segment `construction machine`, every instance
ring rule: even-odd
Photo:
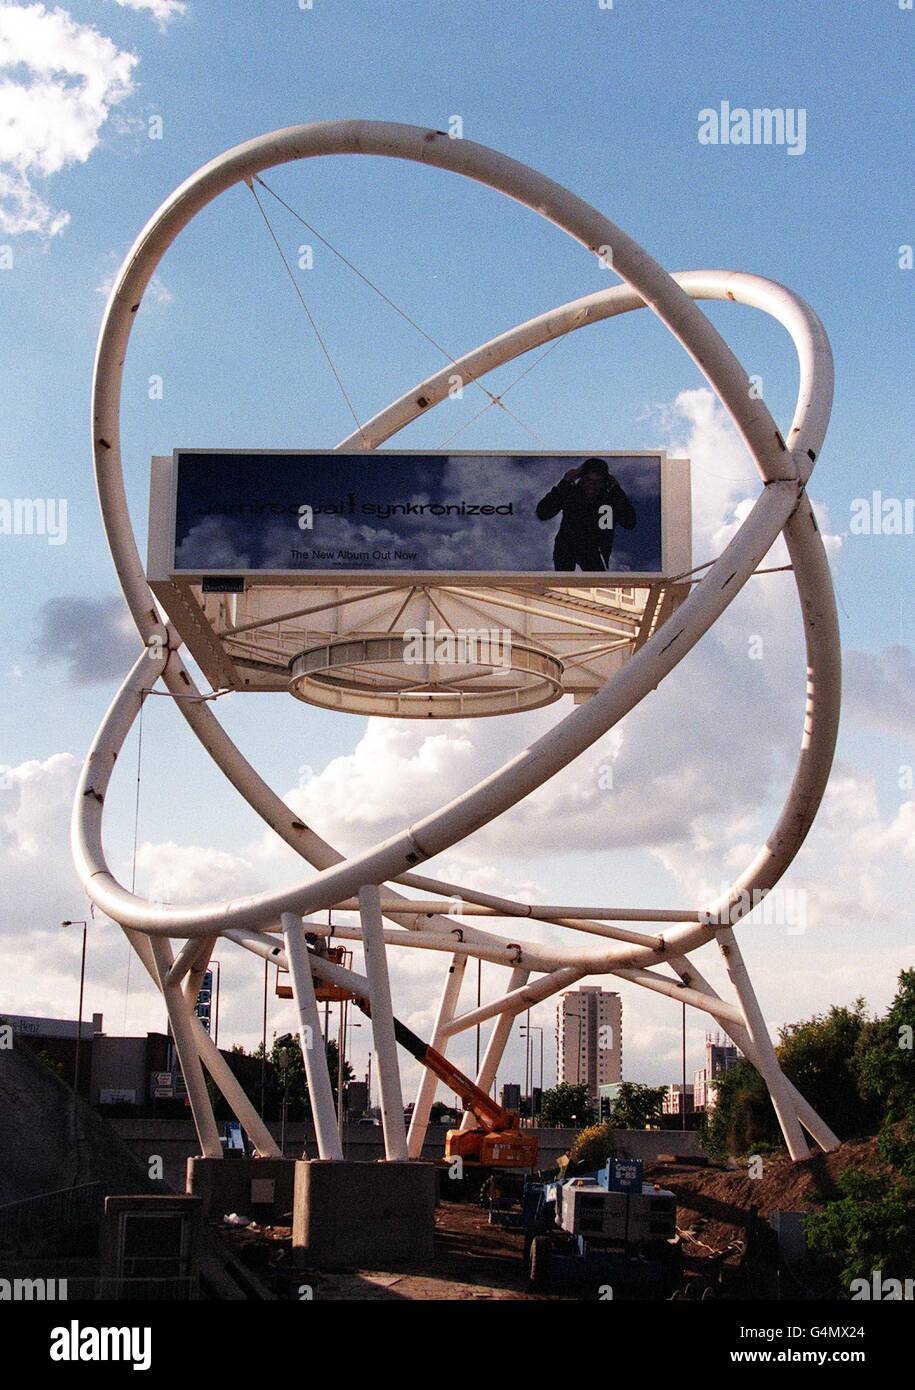
[[[547,1182],[525,1181],[522,1210],[529,1283],[538,1289],[585,1283],[604,1285],[615,1298],[669,1298],[682,1281],[682,1249],[677,1230],[677,1200],[674,1193],[644,1180],[641,1161],[610,1158],[601,1171]]]
[[[503,1108],[445,1057],[395,1018],[394,1029],[397,1042],[459,1097],[465,1109],[473,1114],[478,1123],[473,1128],[448,1130],[444,1154],[447,1161],[459,1159],[465,1164],[495,1168],[532,1169],[536,1167],[539,1149],[538,1139],[532,1132],[521,1130],[519,1115]],[[368,999],[354,996],[356,1004],[370,1018]]]

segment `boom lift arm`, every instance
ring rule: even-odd
[[[448,1161],[459,1158],[468,1163],[498,1167],[531,1168],[536,1166],[539,1146],[536,1136],[521,1130],[518,1115],[503,1108],[444,1056],[414,1033],[398,1019],[394,1018],[395,1038],[399,1044],[455,1093],[479,1124],[472,1130],[450,1130],[446,1137],[445,1157]],[[366,998],[354,995],[354,1001],[367,1017],[371,1017],[370,1003]]]

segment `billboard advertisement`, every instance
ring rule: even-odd
[[[599,576],[659,578],[685,555],[670,556],[671,527],[668,520],[673,470],[679,479],[678,507],[682,501],[685,460],[667,460],[663,452],[499,453],[369,452],[256,452],[178,450],[169,462],[170,549],[165,566],[175,577],[299,575],[315,581],[345,574],[377,578],[421,576],[463,578],[513,575],[595,583]]]

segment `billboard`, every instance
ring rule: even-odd
[[[461,580],[507,577],[568,583],[651,581],[690,568],[688,462],[654,452],[589,451],[580,453],[231,451],[182,450],[154,463],[150,542],[150,578],[219,582],[239,577],[251,582],[299,575],[299,582],[339,582],[343,576],[373,582],[410,577]]]

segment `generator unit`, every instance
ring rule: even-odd
[[[634,1166],[615,1159],[596,1174],[543,1184],[527,1184],[525,1206],[529,1214],[525,1237],[530,1285],[538,1289],[565,1283],[600,1282],[622,1297],[669,1297],[682,1278],[682,1253],[677,1234],[677,1205],[674,1193],[642,1180],[641,1164]]]
[[[556,1223],[560,1229],[571,1235],[584,1237],[592,1242],[638,1245],[666,1242],[676,1237],[676,1199],[672,1193],[641,1182],[639,1192],[610,1190],[598,1181],[591,1179],[573,1179],[561,1185],[557,1193]]]
[[[626,1239],[628,1194],[620,1192],[611,1192],[591,1179],[573,1179],[561,1185],[557,1192],[556,1225],[570,1235],[587,1237],[593,1240],[624,1243]]]

